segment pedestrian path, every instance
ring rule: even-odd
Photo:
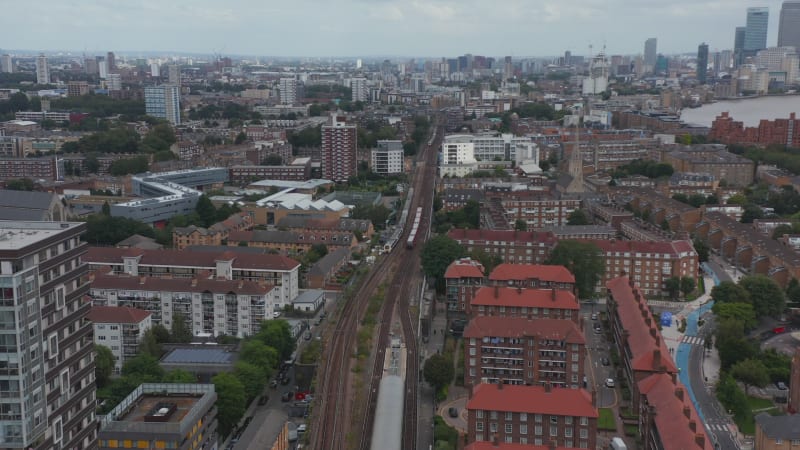
[[[709,423],[708,425],[707,423],[707,428],[712,431],[729,431],[729,424],[727,423]]]
[[[681,341],[683,343],[702,346],[705,342],[703,338],[696,336],[690,336],[684,335]]]

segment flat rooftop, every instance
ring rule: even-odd
[[[162,358],[161,362],[169,364],[217,364],[224,365],[233,364],[235,357],[235,353],[229,351],[225,348],[218,348],[208,345],[198,345],[197,348],[178,348],[171,351]]]
[[[0,221],[0,250],[17,250],[36,243],[40,241],[57,235],[67,230],[80,226],[82,223],[70,222],[43,222],[21,221]]]
[[[153,412],[158,404],[173,404],[177,407],[172,414],[167,416],[163,423],[179,423],[192,409],[202,397],[202,395],[196,395],[186,394],[182,396],[175,395],[169,396],[150,394],[145,394],[137,399],[137,403],[122,417],[117,420],[132,423],[140,422],[145,423],[145,417]]]

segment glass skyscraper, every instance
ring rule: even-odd
[[[769,11],[767,7],[753,7],[747,9],[747,14],[746,27],[744,39],[744,51],[758,50],[766,48]]]
[[[783,2],[780,17],[777,46],[779,47],[788,46],[793,46],[800,51],[800,0],[787,0]]]

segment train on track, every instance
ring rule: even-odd
[[[406,197],[404,206],[399,219],[396,223],[396,227],[389,240],[385,242],[380,252],[382,254],[388,253],[392,251],[401,237],[405,228],[406,223],[413,198],[414,194],[414,188],[410,188]]]
[[[419,206],[416,210],[416,213],[413,224],[408,236],[407,243],[407,249],[413,249],[418,232],[419,231],[423,208]]]
[[[383,365],[385,375],[380,380],[373,424],[370,450],[400,450],[403,442],[405,381],[407,356],[405,347],[399,339],[394,338],[385,355]]]

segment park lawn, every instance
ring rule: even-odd
[[[751,411],[755,411],[764,409],[773,408],[774,404],[770,399],[758,398],[759,397],[748,396],[747,398],[748,406],[750,407]]]
[[[599,415],[597,427],[600,430],[616,431],[616,423],[613,410],[610,408],[599,408]]]

